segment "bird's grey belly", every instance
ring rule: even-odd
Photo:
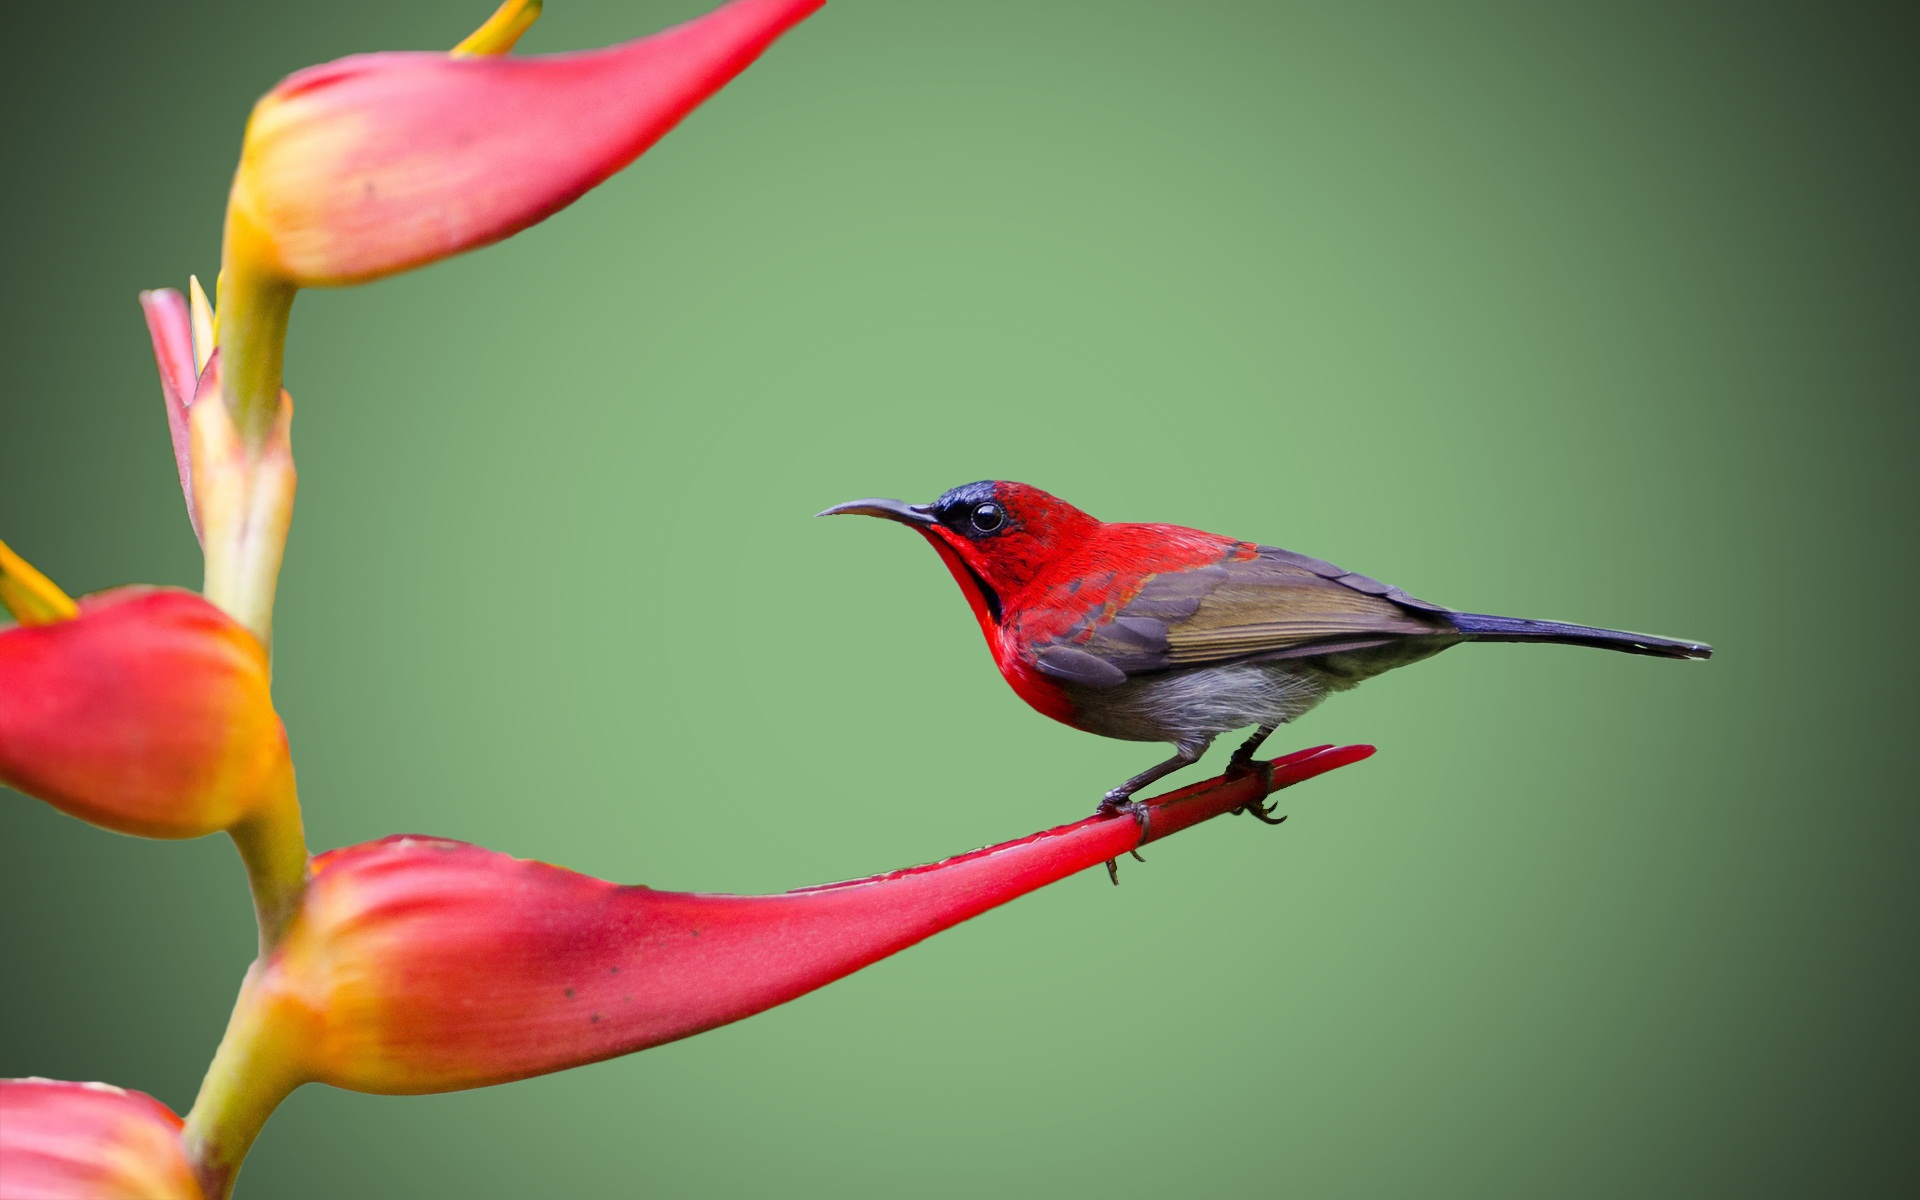
[[[1316,706],[1331,688],[1323,672],[1295,660],[1263,663],[1239,663],[1141,675],[1113,688],[1070,687],[1075,725],[1090,732],[1117,739],[1181,743],[1200,741],[1222,732],[1251,725],[1281,724]]]
[[[1110,689],[1070,684],[1067,689],[1073,704],[1073,725],[1090,732],[1116,739],[1181,743],[1200,742],[1231,729],[1286,724],[1316,706],[1331,692],[1345,690],[1381,672],[1425,658],[1458,642],[1457,638],[1401,638],[1387,645],[1325,656],[1235,663],[1142,674]]]

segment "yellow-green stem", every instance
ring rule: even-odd
[[[226,1200],[230,1195],[242,1161],[267,1119],[288,1094],[304,1082],[293,1049],[295,1032],[284,1027],[288,1009],[261,986],[264,957],[249,969],[224,1035],[184,1125],[182,1140],[207,1200]]]
[[[44,624],[74,618],[78,612],[76,603],[45,575],[17,555],[4,541],[0,541],[0,611],[9,614],[22,625]]]
[[[229,830],[245,867],[256,914],[260,955],[263,959],[276,946],[299,911],[307,887],[309,858],[299,803],[290,779],[281,797]]]
[[[266,443],[278,413],[283,370],[285,337],[297,288],[276,273],[259,270],[245,255],[230,255],[222,268],[217,337],[221,355],[222,394],[250,460],[258,457]]]
[[[475,56],[504,54],[510,51],[524,33],[541,16],[542,0],[504,0],[499,7],[482,26],[453,48],[451,53],[456,56]]]

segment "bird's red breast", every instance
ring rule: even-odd
[[[984,546],[937,525],[923,530],[965,595],[1004,679],[1029,706],[1063,723],[1074,725],[1072,699],[1060,680],[1040,670],[1036,655],[1042,646],[1086,643],[1155,576],[1254,557],[1255,545],[1177,525],[1102,522],[1033,487],[1000,483],[999,489],[1018,488],[1003,501],[1020,515],[1020,525]]]
[[[861,501],[837,510],[873,512],[913,525],[934,545],[967,598],[1004,678],[1030,706],[1062,722],[1082,727],[1073,698],[1147,675],[1190,667],[1372,649],[1402,638],[1455,633],[1440,608],[1377,581],[1308,556],[1171,524],[1104,523],[1037,488],[1008,481],[984,481],[951,490],[931,505],[907,506],[895,501]]]

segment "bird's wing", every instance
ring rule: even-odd
[[[1256,547],[1250,555],[1186,570],[1152,575],[1123,606],[1093,614],[1037,650],[1036,664],[1043,672],[1066,681],[1095,686],[1116,686],[1132,676],[1155,671],[1241,660],[1299,657],[1378,646],[1404,637],[1453,633],[1446,608],[1416,599],[1397,589],[1314,558],[1271,547]]]

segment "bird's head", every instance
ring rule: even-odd
[[[984,624],[998,624],[1004,599],[1028,586],[1040,572],[1096,530],[1101,522],[1067,503],[1031,485],[1007,481],[980,481],[951,489],[930,504],[914,505],[891,499],[864,499],[834,506],[817,515],[857,514],[886,518],[915,528],[937,548]]]

